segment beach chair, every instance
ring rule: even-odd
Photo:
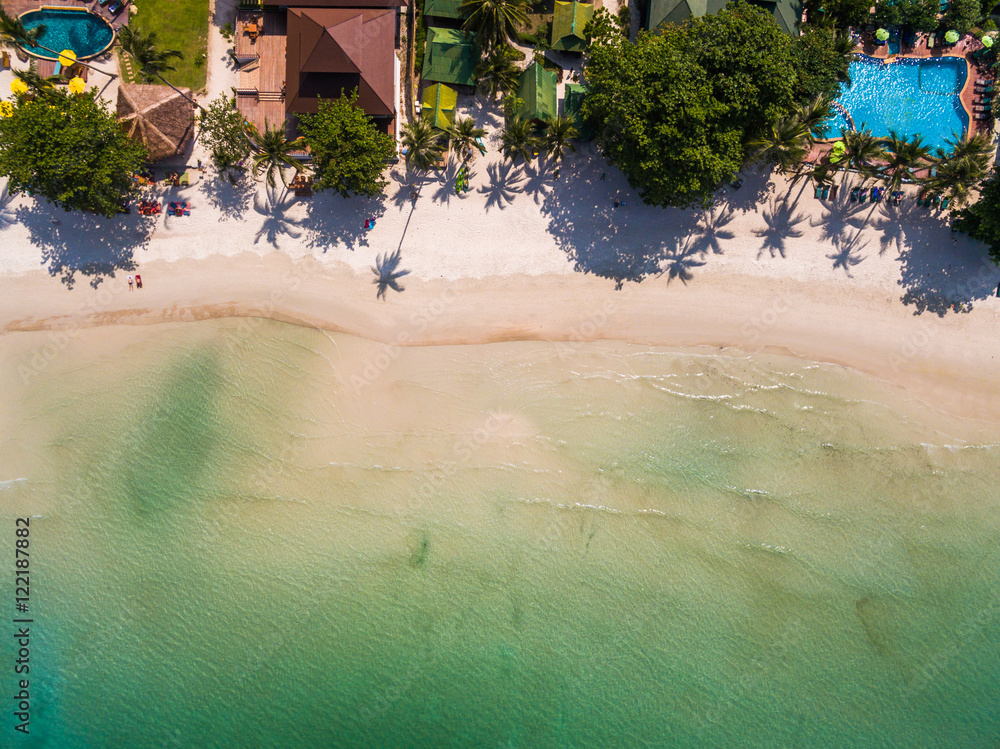
[[[181,186],[186,187],[190,186],[190,176],[188,172],[184,172],[180,177],[178,181],[178,185]]]
[[[857,202],[860,189],[859,187],[856,187],[851,190],[850,195],[850,202]]]
[[[11,67],[10,57],[9,52],[5,51],[0,52],[0,67],[8,69]]]
[[[870,194],[871,202],[876,202],[878,198],[879,193],[877,187],[872,187]]]
[[[837,196],[838,190],[838,185],[832,185],[830,189],[830,196],[831,200],[835,200]]]
[[[940,207],[943,210],[947,209],[949,202],[950,199],[946,197],[942,201]]]
[[[821,186],[817,185],[815,189],[814,196],[817,199],[821,199],[822,194],[822,190],[823,188]]]
[[[866,203],[868,196],[868,190],[861,189],[859,193],[859,203],[862,204]]]
[[[828,198],[829,194],[829,187],[824,187],[822,191],[821,198],[821,199],[825,200]]]

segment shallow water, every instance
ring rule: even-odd
[[[400,350],[349,337],[254,320],[81,331],[56,342],[50,333],[19,334],[2,340],[0,502],[12,557],[14,517],[32,515],[32,736],[21,737],[6,714],[0,735],[14,746],[805,746],[993,746],[1000,728],[1000,670],[997,448],[967,428],[851,371],[784,359],[683,353],[613,344],[518,343]],[[4,691],[14,688],[12,638],[0,638]]]

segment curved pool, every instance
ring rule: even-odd
[[[20,19],[26,29],[32,29],[43,25],[45,29],[38,42],[41,46],[26,46],[22,48],[29,54],[46,59],[56,59],[62,50],[71,48],[76,54],[78,59],[88,59],[101,53],[110,47],[114,40],[115,33],[109,22],[99,16],[84,9],[73,9],[44,7],[37,10],[31,10],[21,14]],[[54,54],[41,47],[55,50]]]
[[[891,131],[910,137],[920,134],[929,147],[947,147],[947,139],[964,136],[969,124],[969,117],[959,98],[968,76],[968,66],[964,59],[955,57],[920,59],[898,58],[890,63],[860,55],[850,65],[851,86],[845,87],[836,101],[849,115],[849,119],[837,109],[821,133],[827,138],[838,138],[841,129],[848,129],[850,119],[857,130],[870,129],[875,136],[887,137]]]

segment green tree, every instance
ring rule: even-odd
[[[150,32],[145,36],[139,31],[133,31],[129,26],[122,26],[118,33],[117,40],[121,48],[137,65],[141,79],[146,82],[151,82],[157,78],[200,108],[199,104],[168,81],[163,74],[175,70],[170,60],[183,59],[183,52],[176,50],[161,50],[156,47],[156,32]]]
[[[971,191],[989,174],[989,157],[985,155],[964,155],[957,158],[946,159],[936,165],[935,174],[926,178],[921,187],[921,195],[942,195],[950,198],[956,208],[965,204],[971,196]]]
[[[870,16],[871,0],[809,0],[805,3],[810,25],[827,28],[831,27],[845,29],[852,26],[860,27],[866,24]]]
[[[402,145],[406,150],[404,158],[408,167],[420,173],[426,173],[442,158],[446,145],[441,132],[435,129],[428,120],[419,119],[414,122],[408,123],[403,129]]]
[[[810,146],[823,135],[822,129],[832,112],[831,101],[826,96],[818,95],[811,100],[798,106],[795,116],[807,130],[807,136]]]
[[[950,0],[943,21],[944,25],[957,31],[961,34],[966,34],[976,25],[981,16],[980,0]]]
[[[215,168],[219,175],[234,184],[243,170],[240,163],[250,155],[251,147],[243,115],[235,108],[235,97],[221,95],[210,103],[207,109],[201,111],[198,118],[200,132],[198,138],[210,153]]]
[[[874,21],[878,26],[898,28],[905,33],[930,32],[936,30],[938,24],[937,17],[939,10],[939,0],[886,0],[877,4]]]
[[[262,174],[266,175],[266,184],[272,188],[276,187],[276,174],[281,180],[283,185],[287,185],[286,169],[290,168],[297,172],[303,171],[304,165],[290,154],[304,147],[299,138],[292,141],[287,140],[283,127],[269,127],[265,122],[265,131],[263,135],[254,129],[252,136],[256,152],[253,156],[251,170],[254,177],[259,179]]]
[[[358,93],[356,88],[351,95],[331,100],[320,100],[318,113],[299,115],[299,126],[311,151],[317,189],[332,189],[342,196],[359,195],[373,197],[382,193],[388,184],[384,174],[387,162],[395,156],[395,144],[392,137],[380,131],[372,119],[357,105]]]
[[[115,116],[93,91],[72,95],[61,89],[53,89],[31,97],[16,97],[9,117],[0,117],[0,175],[8,177],[8,189],[13,193],[26,193],[45,198],[67,210],[86,210],[110,217],[119,210],[123,199],[134,192],[133,174],[142,168],[148,156],[145,148],[128,137],[119,125]]]
[[[575,147],[572,142],[579,137],[579,133],[572,119],[563,115],[559,115],[545,120],[545,127],[543,141],[545,152],[553,162],[557,163],[563,159],[566,151],[575,152]]]
[[[517,35],[517,27],[527,23],[526,4],[525,0],[465,0],[460,7],[467,16],[462,28],[466,30],[475,32],[477,40],[484,51],[502,46]]]
[[[761,136],[750,141],[748,147],[756,158],[766,163],[773,163],[782,174],[798,169],[809,151],[810,141],[810,130],[797,116],[793,115],[776,122]]]
[[[680,26],[667,24],[654,35],[640,34],[634,45],[617,34],[595,37],[588,54],[585,74],[590,88],[581,113],[597,134],[598,143],[647,203],[664,206],[710,205],[718,185],[733,178],[753,152],[747,143],[763,136],[772,123],[793,112],[796,77],[791,38],[781,31],[769,13],[738,1],[715,15],[707,15]]]
[[[836,33],[827,29],[807,28],[801,36],[793,40],[792,50],[797,78],[795,98],[800,101],[806,101],[822,95],[831,98],[836,98],[842,83],[849,83],[849,65],[853,58],[854,44],[847,32]]]
[[[919,135],[909,139],[891,130],[890,136],[884,142],[884,149],[886,162],[879,170],[879,176],[890,193],[899,190],[905,181],[912,181],[916,170],[926,167],[930,159],[930,151]]]
[[[479,140],[485,137],[486,133],[485,129],[477,127],[474,120],[469,116],[458,120],[446,130],[452,148],[458,157],[464,161],[477,152],[485,153],[484,147],[479,145]]]
[[[995,262],[1000,263],[1000,172],[994,171],[992,176],[982,185],[978,201],[956,213],[953,224],[956,228],[989,245],[991,255]]]
[[[518,85],[520,70],[515,63],[518,52],[511,46],[506,44],[492,48],[477,65],[474,74],[479,92],[490,99],[512,92]]]
[[[502,135],[502,150],[504,158],[514,162],[519,156],[526,164],[533,159],[541,143],[535,132],[533,122],[515,116],[508,120]]]
[[[883,139],[874,136],[868,129],[862,131],[848,130],[842,130],[841,134],[846,148],[845,156],[841,164],[847,168],[853,167],[865,179],[878,175],[879,165],[886,157]]]

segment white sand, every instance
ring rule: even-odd
[[[791,186],[784,179],[748,175],[742,190],[726,192],[712,212],[645,207],[620,175],[586,145],[562,167],[560,182],[546,169],[504,166],[493,142],[489,154],[473,162],[473,190],[460,197],[454,194],[455,165],[424,180],[415,206],[409,194],[421,181],[396,167],[385,200],[342,199],[322,194],[303,200],[253,184],[242,191],[208,178],[186,189],[157,189],[161,200],[186,199],[194,205],[191,217],[147,219],[133,215],[112,220],[66,213],[28,199],[10,198],[0,186],[0,324],[7,330],[195,318],[232,314],[265,315],[349,331],[394,344],[545,338],[576,340],[606,338],[676,346],[704,345],[785,352],[850,365],[906,387],[922,399],[963,415],[1000,419],[1000,366],[993,357],[1000,300],[993,296],[1000,274],[980,244],[950,233],[943,215],[916,207],[911,196],[902,207],[850,204],[843,186],[837,203],[816,201],[805,179]],[[405,292],[377,302],[370,269],[377,254],[401,250]],[[103,275],[109,261],[143,274],[145,290],[128,294],[122,269],[111,279]],[[497,109],[466,101],[479,123],[497,123]],[[378,217],[375,229],[365,232],[361,225],[370,214]]]

